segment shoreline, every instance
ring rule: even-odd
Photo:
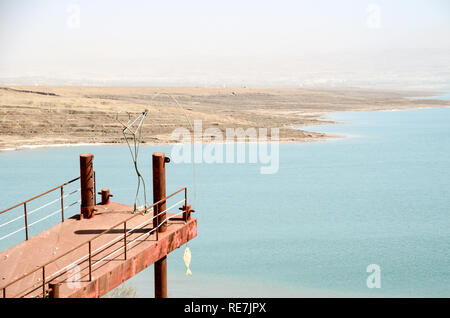
[[[18,146],[14,148],[4,148],[0,149],[0,153],[3,152],[21,151],[42,149],[51,148],[77,147],[88,146],[127,146],[127,143],[78,143],[56,144],[38,144],[24,145]],[[301,140],[297,141],[285,140],[277,141],[281,144],[294,143],[315,142],[324,141],[329,139],[338,138],[333,136],[320,139],[315,138],[310,140]],[[139,146],[172,146],[181,144],[184,145],[183,143],[166,143],[163,142],[159,143],[144,143]],[[255,143],[253,142],[234,142],[235,144],[248,143]],[[229,144],[229,142],[214,143],[217,144]],[[203,142],[202,145],[206,145],[210,143]],[[273,141],[267,141],[270,144],[275,142]],[[195,143],[190,143],[186,145],[193,145]]]
[[[149,115],[143,127],[142,140],[144,145],[173,145],[180,142],[172,138],[172,133],[175,128],[190,128],[187,120],[201,120],[203,130],[207,128],[219,129],[224,135],[227,128],[241,129],[254,128],[279,128],[279,143],[298,143],[327,140],[346,137],[335,134],[307,131],[308,127],[336,124],[329,116],[334,113],[357,112],[390,111],[450,107],[450,100],[410,99],[420,93],[416,92],[386,91],[355,88],[238,88],[140,87],[97,87],[41,86],[37,87],[15,86],[0,90],[0,152],[39,149],[43,148],[106,145],[126,145],[122,132],[122,126],[116,120],[116,113],[121,112],[141,113],[144,108],[149,110]],[[165,95],[175,96],[182,106],[179,107]],[[427,95],[439,96],[439,92]],[[207,140],[202,142],[206,144],[212,142]]]
[[[125,146],[128,144],[124,142],[105,143],[107,142],[97,142],[89,143],[83,142],[85,143],[65,143],[43,144],[27,144],[14,147],[0,149],[0,153],[5,152],[33,150],[51,148],[78,147],[89,146]],[[440,107],[425,107],[406,109],[374,110],[370,111],[362,110],[354,110],[337,112],[333,112],[322,114],[318,117],[322,123],[314,124],[316,125],[301,126],[297,128],[293,127],[291,129],[296,130],[296,129],[304,131],[308,133],[317,133],[302,129],[312,127],[318,127],[328,125],[340,125],[345,124],[352,125],[352,122],[341,122],[335,121],[330,118],[330,115],[335,114],[353,112],[386,112],[401,111],[422,110],[431,109],[450,108],[450,106],[442,106]],[[319,142],[327,141],[335,139],[342,139],[351,138],[353,135],[339,134],[323,133],[323,138],[313,138],[298,140],[279,140],[278,143],[283,144],[296,143]],[[140,145],[143,146],[172,146],[184,143],[164,142],[147,142]],[[235,141],[234,144],[246,143],[247,144],[254,143],[248,141],[240,142]],[[202,142],[202,145],[212,144],[208,142]],[[229,144],[229,142],[219,142],[218,144]],[[270,144],[275,142],[273,141],[267,141]],[[189,145],[194,145],[194,143],[189,143]]]

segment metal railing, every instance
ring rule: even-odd
[[[187,200],[187,188],[183,187],[166,197],[156,202],[151,205],[140,210],[131,216],[95,236],[89,240],[78,245],[72,249],[57,257],[16,279],[4,286],[0,287],[3,293],[3,298],[7,297],[7,288],[19,281],[39,271],[42,271],[42,286],[37,288],[29,287],[12,297],[22,297],[42,287],[42,297],[45,298],[47,290],[46,285],[54,279],[64,274],[81,262],[88,260],[89,281],[92,281],[92,275],[93,267],[109,257],[117,253],[123,249],[125,261],[127,258],[127,251],[128,247],[136,242],[143,237],[148,236],[156,230],[156,240],[159,240],[157,229],[170,220],[183,213],[181,220],[187,221],[187,213],[183,210],[166,218],[160,222],[157,222],[157,226],[129,242],[127,242],[127,237],[133,233],[136,229],[141,229],[156,218],[183,202],[184,202],[184,207],[188,207]],[[88,254],[87,254],[47,277],[45,271],[46,267],[75,251],[87,246]],[[92,250],[92,242],[102,236],[110,232],[119,226],[123,226],[123,235],[112,240],[93,251]],[[142,214],[147,212],[153,208],[154,216],[144,222],[127,231],[127,222]],[[125,243],[114,251],[103,257],[92,265],[92,258],[109,247],[121,240]],[[174,196],[184,190],[184,198],[163,211],[158,212],[160,206],[166,202],[170,198]]]
[[[60,212],[61,212],[61,222],[64,222],[64,210],[82,201],[77,201],[68,205],[64,206],[64,199],[80,191],[80,189],[77,189],[68,193],[69,194],[64,194],[64,187],[80,179],[80,176],[71,180],[49,190],[45,192],[35,196],[27,200],[10,207],[0,212],[0,215],[7,212],[19,207],[23,205],[23,214],[16,217],[2,224],[0,224],[0,228],[5,226],[11,223],[19,220],[23,218],[24,220],[24,226],[4,236],[0,237],[0,241],[9,237],[23,230],[25,231],[25,240],[29,240],[29,227],[41,222],[46,219]],[[61,191],[60,192],[60,197],[45,204],[31,211],[28,211],[28,204],[33,201],[57,190]],[[29,224],[28,221],[28,217],[34,213],[48,206],[57,202],[60,201],[60,208],[55,211],[36,221]]]

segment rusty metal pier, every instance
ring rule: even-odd
[[[154,203],[133,214],[133,206],[110,201],[112,195],[107,187],[100,190],[101,202],[96,205],[96,183],[93,165],[93,154],[80,154],[80,177],[74,179],[35,197],[0,212],[0,223],[2,223],[1,215],[22,206],[24,213],[21,217],[24,222],[25,241],[0,252],[0,295],[5,298],[14,297],[51,297],[55,298],[76,297],[100,297],[151,265],[155,263],[155,297],[167,297],[167,255],[197,235],[197,220],[191,217],[191,210],[187,200],[187,188],[184,187],[167,196],[165,190],[165,164],[171,161],[162,153],[154,153],[153,158]],[[56,191],[60,192],[60,209],[54,213],[61,213],[61,222],[31,237],[29,235],[27,219],[27,204],[33,200]],[[64,218],[65,199],[64,187],[80,180],[81,203],[79,213],[69,218]],[[180,211],[169,212],[178,207]]]

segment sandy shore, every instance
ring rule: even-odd
[[[149,109],[149,116],[143,128],[143,141],[148,144],[169,144],[177,141],[171,138],[172,131],[178,127],[190,128],[185,114],[168,95],[174,96],[183,108],[191,121],[201,119],[204,129],[211,127],[218,128],[225,133],[225,128],[280,128],[280,142],[296,142],[318,140],[329,137],[325,134],[293,129],[292,127],[329,124],[324,115],[331,112],[396,110],[450,106],[450,101],[414,98],[429,95],[431,93],[415,92],[384,91],[350,88],[321,89],[277,88],[191,88],[175,87],[171,88],[147,87],[57,87],[32,86],[27,87],[0,87],[0,150],[27,149],[42,146],[60,146],[70,144],[120,144],[124,142],[120,124],[115,119],[118,111],[141,112],[145,109]]]

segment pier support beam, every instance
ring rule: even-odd
[[[49,286],[49,298],[60,298],[60,288],[61,284],[59,283],[50,283]]]
[[[155,279],[155,298],[167,298],[167,256],[165,256],[160,259],[154,263]]]
[[[94,156],[88,153],[80,154],[80,176],[81,198],[81,218],[92,218],[94,215],[94,209],[95,205],[94,200],[95,193],[94,186],[94,177],[93,160]]]
[[[165,163],[170,162],[170,159],[160,152],[155,152],[152,157],[153,177],[153,199],[155,203],[166,197],[165,167]],[[167,258],[165,256],[155,262],[154,267],[155,289],[155,298],[167,298]],[[167,222],[160,224],[166,219],[166,213],[162,213],[154,219],[153,224],[154,228],[159,226],[158,232],[164,232],[167,228]],[[161,212],[166,210],[166,201],[154,207],[154,215],[157,215]]]

